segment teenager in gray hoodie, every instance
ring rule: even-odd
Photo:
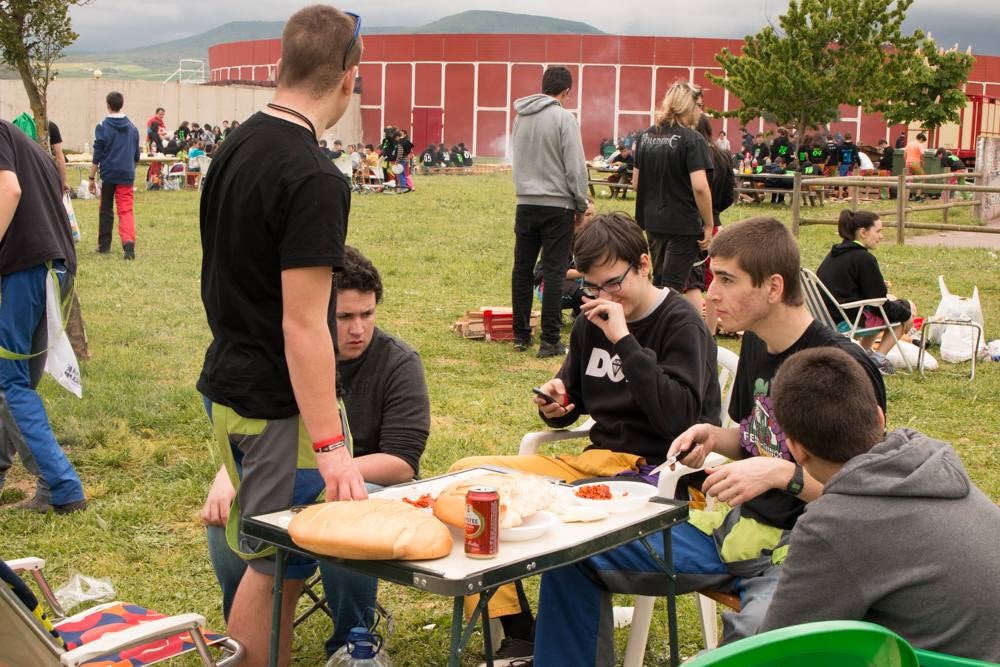
[[[573,114],[563,108],[572,87],[572,77],[566,67],[550,67],[543,73],[542,93],[520,98],[514,103],[517,114],[512,131],[513,176],[517,198],[514,257],[511,284],[515,349],[523,352],[531,343],[530,317],[533,283],[533,270],[541,249],[545,285],[560,287],[567,268],[575,216],[582,216],[588,207],[587,194],[588,175],[578,124]],[[546,289],[542,301],[540,358],[564,355],[566,350],[560,340],[561,312],[561,289]]]
[[[967,658],[1000,661],[1000,524],[1000,508],[970,481],[953,447],[906,428],[884,434],[884,416],[877,407],[868,378],[845,352],[827,347],[802,351],[785,360],[770,389],[776,417],[784,430],[790,451],[811,476],[824,484],[822,495],[810,503],[794,529],[778,583],[760,631],[819,620],[862,620],[879,624],[899,634],[916,647]]]

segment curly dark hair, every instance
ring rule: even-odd
[[[373,263],[358,250],[351,246],[345,246],[344,255],[344,270],[334,273],[334,286],[336,291],[354,290],[364,293],[375,293],[376,303],[381,303],[383,295],[383,284],[379,273]]]

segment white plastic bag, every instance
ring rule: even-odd
[[[900,340],[898,344],[893,347],[886,356],[896,369],[906,368],[906,364],[903,357],[909,362],[910,367],[916,368],[919,349],[917,346],[904,340]],[[924,357],[924,366],[925,370],[938,370],[938,361],[925,350]]]
[[[111,601],[115,595],[114,588],[110,580],[93,578],[79,573],[74,573],[68,582],[53,593],[63,610],[67,611],[83,602],[94,601]]]
[[[67,214],[72,235],[74,243],[78,243],[81,237],[81,235],[77,219],[69,193],[64,193],[63,198],[63,204]]]
[[[963,314],[984,327],[984,320],[978,291],[978,287],[974,287],[971,298],[962,297],[952,294],[946,286],[943,275],[939,275],[938,280],[941,294],[941,298],[933,319],[937,320],[944,319],[962,319]],[[944,332],[947,327],[931,327],[928,338],[931,343],[940,343]],[[960,327],[970,331],[969,327]],[[970,351],[972,343],[968,344]]]
[[[59,296],[60,290],[52,271],[47,276],[46,305],[48,347],[44,370],[52,376],[58,384],[78,397],[82,399],[82,384],[79,365],[63,323]]]
[[[957,363],[971,360],[973,354],[985,349],[986,344],[979,332],[973,326],[949,325],[944,328],[944,332],[941,337],[941,358],[945,361],[951,363]],[[955,319],[970,322],[974,321],[967,315],[963,315]],[[978,347],[976,343],[976,337],[979,336]]]

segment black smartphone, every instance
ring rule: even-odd
[[[546,404],[553,403],[559,403],[555,399],[537,387],[532,388],[532,392],[537,396],[544,400]]]

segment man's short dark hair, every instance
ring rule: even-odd
[[[106,97],[106,104],[111,111],[115,113],[120,112],[124,103],[123,95],[117,91],[111,91]]]
[[[572,76],[570,72],[566,67],[560,66],[554,66],[549,68],[543,73],[542,86],[542,92],[547,95],[556,96],[567,90],[571,89],[572,85]]]
[[[771,385],[771,396],[777,421],[785,435],[799,443],[815,456],[827,461],[842,463],[867,452],[884,437],[878,414],[878,404],[872,384],[859,362],[844,351],[835,347],[821,347],[804,350],[794,354],[784,361]]]
[[[345,245],[344,258],[344,266],[343,270],[334,274],[334,286],[336,291],[355,290],[362,293],[375,293],[376,303],[381,303],[383,293],[383,287],[380,275],[373,263],[354,247]]]
[[[638,268],[642,254],[648,254],[648,247],[642,230],[631,216],[623,212],[598,214],[577,235],[573,248],[577,269],[582,273],[587,273],[591,268],[621,260]]]
[[[311,5],[300,10],[291,16],[283,29],[281,63],[278,81],[279,86],[304,87],[312,96],[317,98],[331,91],[337,84],[344,72],[345,51],[355,33],[355,19],[335,8],[327,5]],[[362,47],[360,36],[355,42],[346,58],[347,66],[352,67],[360,62]]]
[[[927,139],[926,135],[922,132],[918,133],[916,137],[917,141],[926,141]]]
[[[800,257],[798,244],[788,229],[779,221],[772,217],[758,216],[722,228],[709,247],[709,256],[713,258],[735,259],[739,267],[749,274],[754,287],[759,287],[772,275],[781,275],[784,283],[782,302],[789,306],[798,306],[804,303],[800,278]]]
[[[156,114],[163,112],[165,113],[165,109],[161,107],[157,107],[155,111]]]

